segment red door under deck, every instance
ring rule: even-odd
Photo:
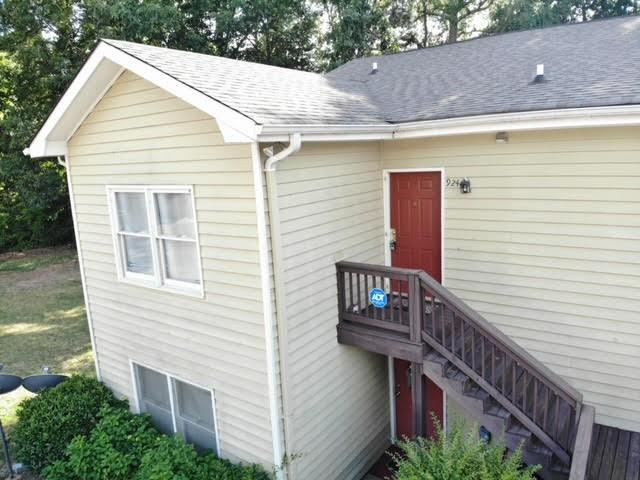
[[[395,248],[392,252],[392,265],[398,267],[420,269],[424,270],[437,280],[441,282],[441,172],[408,172],[406,173],[394,173],[390,174],[391,227],[396,233]],[[411,385],[411,362],[395,359],[394,366],[396,389],[396,431],[398,437],[414,437]],[[443,412],[443,393],[437,385],[423,375],[425,434],[430,437],[435,434],[435,426],[432,418],[434,414],[442,424]]]

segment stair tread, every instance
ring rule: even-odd
[[[447,359],[436,351],[435,350],[431,350],[426,354],[424,358],[429,361],[432,362],[441,364],[445,364],[449,361]]]
[[[553,455],[553,452],[545,445],[539,442],[535,436],[534,436],[528,444],[527,443],[526,449],[529,451],[537,454],[546,455],[550,457]]]
[[[531,431],[522,425],[518,423],[512,423],[509,427],[507,431],[509,433],[514,435],[518,435],[518,436],[530,438],[532,435]]]
[[[482,400],[484,400],[490,397],[490,396],[485,390],[480,387],[476,385],[465,391],[465,395]]]
[[[485,413],[495,416],[503,418],[506,418],[510,415],[508,411],[497,403],[492,403],[485,409]]]
[[[448,363],[446,367],[445,374],[447,378],[457,381],[465,381],[469,379],[467,375],[452,364]]]

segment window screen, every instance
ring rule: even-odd
[[[135,365],[139,404],[141,412],[149,413],[157,427],[166,434],[179,434],[188,442],[195,445],[199,450],[212,450],[217,451],[217,443],[212,392],[171,377],[145,367]]]
[[[213,410],[213,405],[211,392],[175,379],[174,383],[177,402],[177,416],[176,420],[178,432],[183,435],[186,441],[194,444],[203,449],[216,450],[216,443]]]
[[[138,388],[140,408],[142,412],[150,413],[157,427],[163,432],[171,435],[174,431],[173,419],[168,379],[165,375],[138,365],[137,370]]]

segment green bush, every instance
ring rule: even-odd
[[[482,442],[473,431],[467,431],[462,423],[458,423],[445,436],[442,427],[438,427],[438,434],[434,440],[420,438],[414,441],[400,442],[401,453],[394,458],[399,467],[393,480],[456,480],[460,479],[471,480],[534,480],[538,467],[523,468],[521,450],[507,456],[504,444],[498,443],[488,445]]]
[[[193,446],[185,443],[180,437],[162,437],[158,442],[155,448],[144,455],[140,469],[133,480],[265,480],[269,480],[269,476],[261,467],[253,465],[247,466],[233,464],[225,459],[220,459],[213,454],[199,456]]]
[[[155,447],[144,454],[141,461],[140,467],[134,479],[135,480],[177,480],[190,479],[197,480],[201,478],[199,464],[200,458],[195,450],[192,446],[187,444],[179,437],[169,437],[163,436],[157,440]]]
[[[65,458],[56,462],[44,469],[43,475],[46,480],[87,480],[91,479],[118,480],[130,480],[135,474],[145,453],[155,447],[159,437],[159,433],[152,425],[150,419],[147,415],[134,415],[130,411],[118,408],[107,407],[100,412],[100,420],[88,437],[79,436],[72,440],[67,449]]]
[[[17,423],[12,436],[17,457],[37,473],[41,472],[45,467],[62,458],[67,446],[77,436],[88,435],[97,423],[100,410],[105,406],[111,406],[119,408],[126,408],[126,402],[117,399],[108,388],[94,379],[81,376],[74,376],[57,387],[43,392],[39,395],[21,402],[17,410]]]
[[[88,437],[76,437],[67,449],[65,458],[44,469],[43,476],[46,480],[269,480],[268,474],[258,466],[240,466],[218,458],[214,454],[199,455],[193,446],[185,443],[181,438],[162,435],[151,425],[150,418],[146,415],[135,415],[126,410],[115,408],[106,408],[100,412],[100,421]]]

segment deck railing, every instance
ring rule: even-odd
[[[570,465],[582,402],[582,395],[561,378],[543,365],[459,298],[423,271],[340,261],[337,265],[340,320],[369,326],[374,329],[394,335],[404,335],[409,341],[420,341],[443,356],[489,394],[526,428],[555,453],[563,463]],[[381,308],[375,307],[369,300],[369,292],[374,288],[382,289],[386,294],[387,304]]]

